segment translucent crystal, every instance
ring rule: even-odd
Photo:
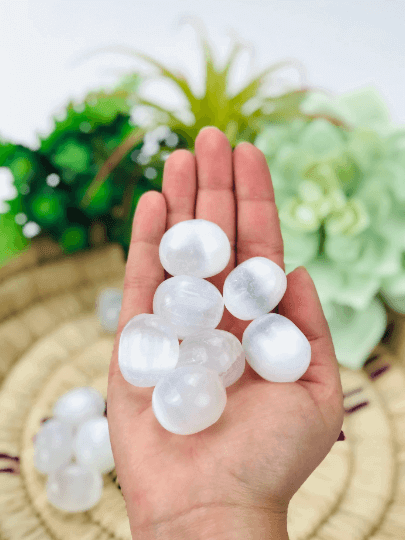
[[[176,434],[186,435],[196,433],[205,429],[215,423],[221,416],[226,404],[227,398],[226,391],[218,373],[199,365],[186,365],[175,369],[158,382],[152,394],[152,407],[155,415],[160,424],[167,430]]]
[[[73,427],[70,425],[55,419],[48,419],[42,426],[35,438],[34,447],[34,464],[37,470],[45,474],[53,472],[69,463],[73,455]]]
[[[90,387],[78,387],[71,390],[60,397],[55,404],[53,410],[54,417],[62,421],[76,426],[90,418],[97,416],[103,416],[105,408],[105,400],[101,393],[95,389]]]
[[[311,347],[307,338],[295,324],[284,316],[274,313],[270,313],[257,318],[248,325],[243,335],[242,344],[246,354],[246,360],[254,370],[266,380],[274,382],[295,382],[306,372],[310,364],[311,356]]]
[[[105,289],[100,294],[97,300],[97,312],[102,327],[109,332],[116,332],[118,325],[119,317],[121,309],[123,293],[118,289]]]
[[[180,345],[180,352],[177,367],[184,365],[200,365],[218,372],[225,386],[229,386],[238,380],[243,373],[245,368],[245,355],[241,344],[237,338],[232,334],[222,330],[215,329],[201,332],[185,338]]]
[[[103,474],[112,471],[115,466],[110,440],[107,417],[99,417],[88,420],[79,426],[74,442],[74,451],[77,462],[82,465],[97,471]]]
[[[68,512],[84,512],[95,506],[101,498],[103,490],[103,480],[101,474],[76,463],[72,463],[66,467],[54,472],[49,475],[46,490],[48,500],[52,505],[61,510]]]
[[[222,296],[217,288],[209,282],[203,279],[191,276],[176,276],[166,280],[159,285],[156,290],[153,301],[153,312],[171,323],[180,339],[206,329],[214,329],[220,322],[223,314],[224,304]]]
[[[231,249],[229,239],[223,230],[216,223],[201,219],[195,219],[180,222],[173,226],[163,235],[159,249],[159,254],[162,265],[171,276],[186,275],[204,278],[213,276],[221,272],[227,265],[230,259]]]
[[[179,342],[174,329],[167,320],[152,314],[141,314],[132,318],[124,328],[120,336],[118,361],[121,372],[126,381],[135,386],[142,387],[156,386],[157,381],[176,366],[179,354]]]
[[[287,283],[286,275],[282,268],[272,261],[263,257],[255,257],[245,261],[236,267],[227,277],[224,284],[223,294],[225,306],[232,315],[241,320],[251,320],[269,312],[277,306],[286,291]]]

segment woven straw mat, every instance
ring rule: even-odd
[[[131,535],[123,499],[113,472],[104,476],[104,491],[100,503],[90,511],[76,514],[67,514],[57,510],[47,503],[44,489],[46,478],[33,468],[33,438],[43,419],[49,416],[56,399],[71,388],[84,385],[96,387],[106,397],[108,368],[114,337],[101,329],[95,310],[95,301],[102,289],[109,287],[122,288],[125,264],[120,246],[111,245],[74,255],[62,256],[57,245],[38,240],[28,251],[0,270],[0,540],[85,540],[130,539]],[[372,352],[364,368],[356,372],[340,366],[346,413],[343,429],[347,439],[335,443],[328,455],[292,498],[289,509],[288,529],[291,540],[364,540],[405,539],[405,319],[388,310],[389,325],[382,341]]]

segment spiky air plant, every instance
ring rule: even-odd
[[[193,150],[196,136],[202,127],[209,125],[216,126],[226,134],[233,147],[241,140],[253,142],[264,125],[284,123],[295,118],[308,119],[312,117],[300,111],[300,105],[309,90],[302,87],[277,96],[269,95],[265,88],[270,85],[276,72],[283,68],[293,66],[299,71],[302,79],[304,70],[296,60],[285,60],[272,65],[262,71],[235,93],[231,94],[229,87],[229,76],[238,58],[248,47],[237,41],[233,43],[231,50],[222,67],[218,68],[215,61],[213,51],[202,25],[192,21],[192,25],[197,26],[198,36],[204,55],[205,87],[202,95],[198,96],[193,92],[185,75],[180,72],[175,72],[147,54],[124,47],[108,47],[95,50],[77,60],[81,61],[99,53],[111,52],[125,55],[131,58],[143,61],[150,67],[155,68],[155,73],[146,75],[136,71],[144,81],[134,89],[129,89],[127,95],[135,107],[147,107],[152,115],[147,127],[138,127],[133,130],[99,171],[82,200],[83,205],[89,204],[94,194],[105,180],[109,172],[145,135],[160,126],[166,126],[186,143],[187,148]],[[177,110],[171,110],[142,96],[143,83],[156,78],[163,79],[173,85],[186,101],[185,107]],[[155,160],[161,160],[160,154],[156,154]],[[179,23],[190,22],[187,17]]]

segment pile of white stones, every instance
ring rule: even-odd
[[[141,314],[134,317],[126,324],[120,336],[118,361],[124,380],[137,387],[153,387],[152,406],[156,419],[165,429],[173,433],[185,435],[199,432],[214,424],[221,416],[226,406],[227,396],[225,388],[236,382],[245,371],[245,359],[260,376],[271,382],[293,382],[299,379],[309,367],[311,356],[311,347],[306,337],[292,321],[276,313],[270,313],[279,303],[286,291],[287,278],[280,266],[265,257],[254,257],[243,262],[230,272],[225,281],[222,295],[214,285],[205,279],[217,275],[225,269],[230,260],[231,248],[227,235],[217,224],[201,219],[195,219],[177,223],[163,235],[159,248],[161,265],[172,277],[164,281],[157,287],[153,301],[153,314]],[[222,318],[225,307],[235,318],[251,322],[244,331],[242,343],[231,333],[216,329]]]
[[[46,490],[47,499],[55,507],[66,512],[82,512],[88,510],[97,504],[101,498],[103,490],[103,475],[113,470],[115,465],[110,442],[107,418],[104,416],[105,404],[103,396],[95,389],[88,387],[78,387],[61,396],[54,405],[52,417],[44,422],[34,441],[34,466],[40,472],[48,475]]]

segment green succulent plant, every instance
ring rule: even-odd
[[[396,298],[405,295],[405,129],[392,125],[389,112],[381,96],[371,87],[334,98],[323,93],[312,92],[300,106],[308,114],[325,116],[308,121],[299,119],[282,126],[266,126],[254,142],[266,155],[273,180],[285,249],[286,271],[304,264],[314,280],[326,315],[330,325],[339,361],[349,367],[358,368],[365,362],[366,356],[381,338],[386,326],[385,308],[380,304],[386,290],[390,298]],[[328,115],[341,120],[341,125],[335,125],[325,119]]]

